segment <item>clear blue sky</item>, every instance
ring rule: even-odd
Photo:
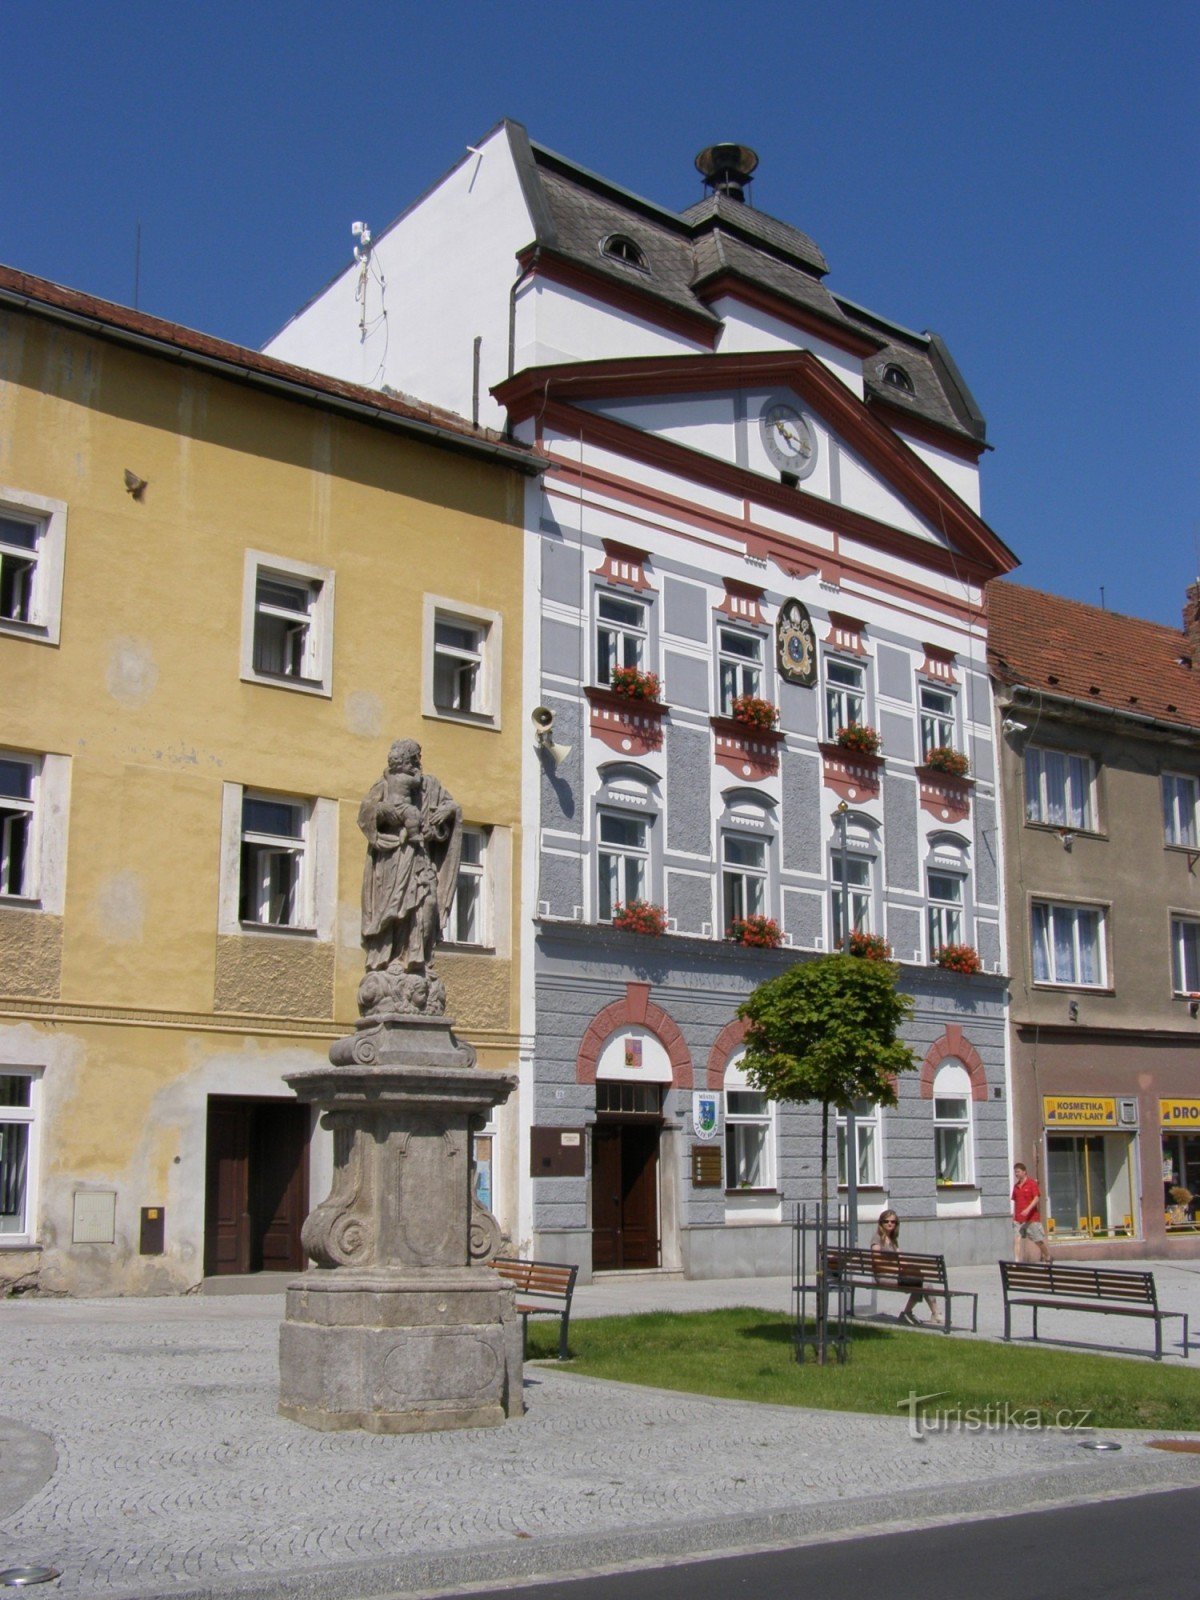
[[[0,185],[0,260],[122,303],[133,300],[135,226],[142,221],[141,308],[250,345],[259,345],[348,258],[352,219],[380,228],[503,115],[525,122],[533,138],[663,204],[681,208],[699,197],[693,154],[719,138],[750,142],[761,156],[755,203],[812,234],[831,261],[831,287],[909,326],[943,334],[990,424],[983,513],[1022,560],[1021,581],[1099,604],[1178,625],[1184,587],[1200,570],[1200,508],[1196,493],[1200,396],[1197,178],[1200,6],[1169,0],[906,0],[835,0],[834,5],[730,5],[727,0],[523,0],[523,4],[244,0],[0,3],[0,99],[5,113]]]

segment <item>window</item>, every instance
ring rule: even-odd
[[[606,922],[611,921],[617,905],[647,898],[649,853],[648,842],[649,825],[645,819],[601,811],[598,819],[599,845],[598,920]]]
[[[643,601],[601,592],[597,596],[596,662],[596,683],[607,686],[611,681],[614,668],[635,668],[644,671],[647,645],[647,607]]]
[[[1032,907],[1033,974],[1035,982],[1090,986],[1103,986],[1106,981],[1103,942],[1104,915],[1099,908],[1034,901]]]
[[[636,267],[644,271],[648,270],[645,254],[637,243],[624,234],[616,233],[609,236],[602,241],[601,250],[604,255],[625,265]]]
[[[969,1184],[973,1182],[971,1126],[971,1086],[969,1076],[964,1066],[957,1061],[946,1061],[938,1068],[933,1084],[936,1182],[940,1184]]]
[[[721,626],[718,630],[718,658],[720,689],[719,699],[721,716],[732,716],[733,700],[744,695],[763,697],[763,642],[760,636]]]
[[[242,922],[293,928],[312,926],[307,910],[306,838],[307,808],[302,803],[247,794],[243,797],[240,893],[240,915]]]
[[[58,644],[59,637],[67,506],[62,502],[0,487],[0,630],[44,643]]]
[[[750,1086],[739,1066],[732,1063],[725,1072],[725,1180],[727,1189],[771,1189],[775,1188],[774,1109],[766,1094]]]
[[[32,1206],[34,1165],[36,1153],[35,1132],[36,1097],[40,1081],[30,1073],[0,1066],[0,1242],[9,1244],[31,1237],[33,1232]]]
[[[722,838],[723,878],[723,907],[724,925],[727,931],[734,920],[766,915],[767,901],[767,848],[765,839],[747,837],[736,833],[723,833]]]
[[[333,574],[323,568],[247,550],[246,561],[241,675],[245,680],[329,696],[332,691],[332,654]]]
[[[447,937],[455,943],[467,945],[490,945],[486,876],[488,836],[484,829],[465,827],[462,831],[462,849],[455,894],[447,924]]]
[[[1174,993],[1192,995],[1200,993],[1200,922],[1192,919],[1175,917],[1171,921],[1172,979]]]
[[[1197,817],[1198,783],[1195,777],[1172,774],[1162,774],[1162,790],[1165,842],[1170,845],[1196,849],[1198,840]]]
[[[931,750],[941,747],[955,748],[956,742],[955,696],[952,692],[927,684],[920,684],[919,691],[920,730],[922,756],[926,758]]]
[[[931,956],[940,945],[963,943],[963,918],[964,880],[960,875],[930,869],[927,875],[929,908],[928,914],[929,951]]]
[[[885,385],[913,395],[914,389],[912,379],[904,369],[897,365],[891,363],[885,367],[883,374],[883,381]]]
[[[877,1104],[866,1100],[857,1100],[855,1104],[855,1131],[857,1183],[859,1187],[876,1186],[881,1185],[880,1140],[880,1110]],[[847,1148],[847,1124],[844,1115],[839,1113],[837,1120],[837,1165],[839,1186],[845,1187],[848,1181]]]
[[[851,855],[842,855],[840,851],[834,854],[832,866],[832,916],[834,949],[839,948],[844,943],[847,933],[846,920],[851,931],[872,932],[872,900],[871,863],[868,858]]]
[[[36,893],[34,870],[36,770],[34,761],[11,755],[0,755],[0,897],[33,897]]]
[[[1093,793],[1094,764],[1088,757],[1030,746],[1025,755],[1025,804],[1027,821],[1063,828],[1091,831],[1095,828]]]
[[[424,604],[425,653],[422,704],[424,715],[500,728],[499,704],[501,619],[498,613],[426,594]]]
[[[826,689],[825,693],[827,736],[832,739],[840,728],[865,723],[865,670],[862,665],[829,657],[825,662]]]

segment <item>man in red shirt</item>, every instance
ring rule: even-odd
[[[1040,1195],[1038,1184],[1029,1174],[1025,1164],[1015,1163],[1014,1168],[1014,1186],[1012,1190],[1013,1216],[1017,1235],[1014,1247],[1014,1258],[1019,1262],[1022,1258],[1021,1240],[1027,1240],[1036,1245],[1042,1260],[1048,1263],[1051,1259],[1045,1232],[1040,1219],[1039,1199]]]

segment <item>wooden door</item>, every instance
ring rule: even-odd
[[[299,1237],[307,1212],[307,1165],[310,1113],[304,1104],[262,1102],[253,1108],[250,1154],[251,1271],[302,1271],[306,1262]]]
[[[596,1124],[592,1138],[592,1263],[594,1271],[617,1269],[620,1265],[622,1140],[620,1127]]]
[[[622,1190],[621,1253],[622,1266],[629,1268],[655,1268],[659,1263],[657,1169],[658,1165],[659,1127],[637,1124],[622,1128],[622,1157],[621,1168]]]
[[[249,1200],[249,1146],[250,1126],[246,1106],[235,1102],[210,1099],[207,1119],[205,1271],[208,1275],[239,1274],[250,1271],[251,1222]]]

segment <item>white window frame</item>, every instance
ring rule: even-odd
[[[962,872],[951,870],[936,864],[930,864],[926,870],[927,906],[927,933],[930,959],[941,945],[966,943],[967,912],[966,907],[966,878]],[[955,896],[934,895],[935,880],[955,885]]]
[[[831,741],[835,739],[839,729],[853,724],[867,725],[868,697],[867,669],[864,662],[846,659],[835,655],[825,655],[823,663],[824,706],[826,721],[826,736]],[[830,673],[835,670],[856,675],[856,681],[831,682]]]
[[[26,1079],[29,1083],[29,1105],[24,1107],[9,1107],[0,1105],[0,1127],[27,1127],[23,1217],[23,1229],[11,1232],[0,1231],[0,1250],[27,1249],[36,1242],[36,1225],[39,1185],[39,1124],[41,1112],[41,1094],[42,1068],[0,1060],[0,1076]]]
[[[846,877],[848,884],[847,894],[850,931],[875,932],[875,881],[874,860],[871,855],[848,848],[844,857],[839,844],[835,842],[832,849],[831,868],[831,949],[837,949],[839,939],[845,939],[846,931],[841,928],[842,908],[842,877]],[[865,877],[865,882],[854,881],[858,877]]]
[[[599,807],[596,814],[597,866],[596,893],[596,921],[611,923],[617,904],[625,905],[634,900],[653,901],[651,843],[652,816],[637,815],[620,808]],[[603,838],[607,821],[642,828],[641,844]],[[631,874],[641,878],[637,893],[630,893]]]
[[[726,1067],[723,1084],[724,1102],[724,1125],[723,1148],[726,1193],[775,1191],[777,1186],[777,1152],[776,1104],[761,1091],[749,1084],[742,1069],[740,1055]],[[756,1183],[740,1183],[737,1177],[739,1162],[735,1154],[737,1146],[755,1133],[759,1136],[758,1157],[760,1164]],[[733,1094],[756,1097],[757,1108],[731,1109]]]
[[[1194,775],[1164,772],[1161,777],[1164,831],[1164,843],[1169,847],[1196,850],[1200,845],[1200,826],[1197,819],[1200,812],[1200,780]]]
[[[921,754],[925,759],[933,749],[942,747],[957,748],[957,694],[941,684],[919,682],[918,697]]]
[[[1188,997],[1200,994],[1200,919],[1182,914],[1172,914],[1170,927],[1172,982],[1173,995]]]
[[[1098,828],[1096,781],[1096,762],[1083,752],[1028,745],[1024,759],[1024,817],[1027,824],[1078,832],[1096,832]],[[1049,769],[1051,762],[1062,762],[1061,807],[1052,791],[1055,776]],[[1054,817],[1055,810],[1061,810],[1061,817]]]
[[[35,526],[37,532],[27,620],[0,617],[0,633],[56,647],[60,641],[62,597],[68,508],[65,502],[0,485],[0,515]],[[6,546],[0,535],[0,562],[6,559],[25,560],[31,553],[22,548]]]
[[[975,1176],[972,1084],[968,1072],[960,1061],[949,1059],[940,1064],[934,1076],[933,1091],[935,1179],[940,1183],[945,1181],[958,1186],[975,1184]],[[951,1177],[943,1171],[941,1134],[962,1136],[960,1145],[964,1160],[964,1176]]]
[[[752,916],[770,916],[770,839],[764,835],[752,835],[735,828],[722,828],[720,842],[722,931],[727,934],[732,921]],[[742,849],[755,848],[760,854],[760,862],[730,860],[731,845],[735,854]]]
[[[765,636],[759,632],[717,620],[717,682],[719,715],[731,718],[733,700],[746,694],[766,699],[766,659]],[[756,654],[732,648],[727,641],[738,640],[751,647]]]
[[[1031,968],[1035,987],[1108,988],[1107,939],[1107,908],[1102,905],[1055,901],[1039,897],[1030,900],[1030,940]],[[1081,937],[1082,923],[1094,918],[1095,936],[1092,945],[1098,976],[1093,980],[1081,978],[1085,945]],[[1060,921],[1070,930],[1071,951],[1069,965],[1074,971],[1060,972],[1054,926]],[[1046,954],[1048,958],[1047,975],[1038,976],[1039,943],[1037,924],[1040,911],[1046,912]]]
[[[463,855],[460,863],[455,893],[450,907],[444,936],[447,942],[465,948],[493,948],[491,890],[491,829],[469,824],[462,828]],[[460,919],[473,909],[475,919],[474,937],[463,937]],[[475,845],[475,859],[468,859],[468,840]]]
[[[426,594],[423,601],[422,710],[424,717],[498,730],[501,726],[500,697],[502,646],[502,619],[499,612],[436,595]],[[455,651],[465,663],[471,657],[475,668],[472,697],[475,703],[470,710],[437,704],[435,697],[435,664],[439,654],[449,655],[449,646],[438,647],[437,632],[439,622],[465,628],[478,634],[477,651]]]
[[[329,942],[333,936],[337,911],[337,800],[299,796],[259,787],[225,782],[222,792],[221,855],[218,904],[218,933],[258,938],[274,936],[311,938]],[[248,799],[299,806],[303,814],[303,855],[294,920],[289,924],[243,919],[241,913],[243,822],[243,800]],[[265,835],[250,842],[269,846],[273,840]]]
[[[650,618],[648,601],[638,596],[597,587],[594,600],[595,610],[594,646],[595,652],[595,683],[600,686],[610,685],[613,667],[634,668],[643,672],[649,671]],[[615,607],[626,606],[641,613],[641,621],[602,616],[602,610],[606,602]]]
[[[0,792],[0,902],[36,902],[38,897],[38,842],[40,760],[25,754],[0,751],[0,761],[25,770],[28,775],[28,795],[10,795]]]
[[[882,1138],[881,1108],[878,1103],[860,1099],[855,1102],[856,1136],[858,1159],[858,1189],[883,1187]],[[835,1132],[837,1181],[839,1189],[847,1188],[846,1146],[847,1142],[845,1114],[838,1112]]]
[[[0,889],[0,905],[14,905],[62,915],[65,907],[65,861],[71,766],[70,757],[0,748],[0,760],[16,762],[29,768],[31,775],[29,799],[0,798],[0,810],[23,811],[30,816],[25,845],[25,866],[21,893],[9,893]],[[0,854],[4,850],[3,835],[6,830],[0,824]]]
[[[329,698],[332,694],[334,595],[334,573],[328,568],[248,549],[244,558],[242,634],[240,672],[243,681]],[[260,576],[307,589],[311,598],[301,674],[265,672],[256,668],[256,638],[259,614],[282,617],[284,613],[269,606],[259,607],[258,584]]]

